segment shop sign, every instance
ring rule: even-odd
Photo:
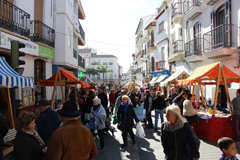
[[[54,59],[54,50],[43,46],[39,45],[39,51],[38,56],[47,58],[52,59]]]
[[[21,48],[20,51],[27,53],[25,54],[35,55],[33,56],[38,56],[38,44],[34,43],[30,41],[25,40],[9,34],[2,32],[1,33],[1,42],[0,47],[3,48],[11,50],[11,41],[13,40],[18,41],[25,44],[25,48]]]
[[[153,79],[155,77],[159,77],[163,75],[170,75],[170,72],[168,71],[159,71],[161,72],[156,72],[152,73],[153,77],[152,75]]]

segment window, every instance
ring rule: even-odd
[[[71,31],[72,30],[68,29],[68,47],[71,47]]]
[[[97,59],[97,65],[100,64],[100,59]]]
[[[202,43],[201,38],[202,40],[201,35],[201,22],[197,22],[194,26],[193,28],[194,34],[194,54],[197,55],[201,55],[202,53]]]
[[[111,58],[109,61],[109,65],[113,65],[113,60]]]
[[[86,54],[86,57],[89,57],[89,54]]]
[[[90,64],[95,65],[96,65],[95,59],[90,60],[93,62]]]
[[[37,60],[34,60],[34,83],[37,84],[38,84],[39,80],[45,80],[46,78],[45,72],[46,72],[45,68],[46,64],[45,66],[45,61],[39,59],[35,59]],[[46,87],[36,87],[40,89],[35,90],[35,98],[33,98],[37,101],[38,101],[42,98],[46,98]]]
[[[103,61],[103,65],[107,65],[107,59],[104,59]]]
[[[158,34],[164,30],[164,21],[160,23],[158,29]]]
[[[152,72],[156,71],[155,70],[155,58],[153,57],[151,58],[152,68]]]
[[[108,67],[109,70],[113,70],[113,67],[111,66]]]
[[[89,68],[89,59],[86,59],[85,62],[85,67],[88,68]]]
[[[175,41],[175,33],[174,31],[171,35],[172,41],[173,44]]]
[[[77,58],[77,52],[74,48],[73,50],[73,56],[76,60]]]
[[[109,79],[113,79],[113,74],[109,74]]]

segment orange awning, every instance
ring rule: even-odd
[[[89,82],[86,82],[80,81],[81,87],[90,87],[90,86]]]
[[[62,80],[67,79],[73,82],[81,83],[80,82],[80,80],[74,75],[72,71],[64,70],[65,69],[60,69],[61,79]],[[46,80],[39,81],[39,87],[50,86],[54,86],[54,82],[56,78],[57,72],[53,75],[53,76]],[[59,82],[59,77],[57,77],[57,81]]]
[[[199,67],[197,67],[194,71],[191,76],[184,80],[179,80],[177,81],[177,85],[193,85],[193,83],[198,82],[200,82],[204,80],[216,80],[218,76],[218,74],[220,62],[216,62],[218,63],[215,63]],[[224,65],[223,64],[223,68],[227,82],[236,82],[236,83],[240,82],[240,75],[238,75],[232,71]],[[221,80],[222,79],[223,75],[222,70],[220,73]],[[221,83],[223,81],[220,81],[220,82]]]

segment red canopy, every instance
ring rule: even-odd
[[[81,87],[90,87],[89,82],[84,82],[80,81]]]

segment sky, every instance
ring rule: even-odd
[[[123,72],[126,73],[130,67],[130,65],[132,62],[132,54],[135,53],[135,40],[136,36],[135,34],[140,18],[149,15],[156,13],[156,8],[161,4],[162,0],[81,0],[82,5],[86,16],[86,20],[79,20],[82,26],[85,33],[85,37],[86,45],[79,48],[90,47],[97,50],[97,54],[112,54],[118,57],[118,62],[123,68]]]

